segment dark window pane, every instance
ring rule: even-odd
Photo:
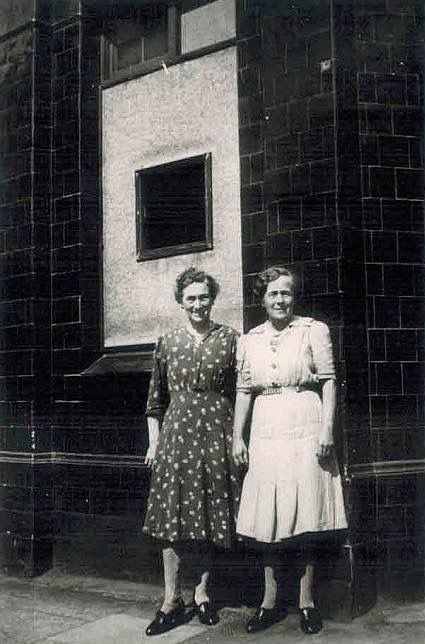
[[[145,34],[144,51],[144,59],[149,60],[153,58],[161,56],[167,53],[168,45],[167,12],[164,10],[157,20],[153,22],[151,26],[146,28]]]
[[[138,209],[140,214],[138,235],[139,241],[139,258],[156,256],[156,251],[169,248],[165,254],[174,254],[173,248],[179,247],[192,244],[208,246],[211,240],[209,236],[210,198],[209,154],[139,171],[136,177]]]
[[[136,39],[127,41],[121,44],[117,48],[117,63],[116,65],[117,69],[124,69],[132,65],[136,64],[141,61],[143,47],[141,38],[136,38]]]
[[[169,54],[168,50],[169,46],[168,19],[169,6],[162,4],[153,4],[138,8],[130,5],[117,3],[110,18],[105,20],[103,29],[105,42],[103,76],[108,79],[115,73],[155,58],[165,57]]]

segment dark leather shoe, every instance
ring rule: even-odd
[[[211,626],[216,624],[219,622],[219,618],[218,614],[216,610],[210,601],[205,601],[198,605],[195,601],[195,606],[198,613],[198,617],[201,624]]]
[[[247,622],[246,627],[246,631],[249,633],[253,633],[265,630],[279,620],[279,616],[278,612],[276,608],[268,609],[263,607],[259,607],[256,611],[252,618]]]
[[[148,636],[161,634],[170,630],[184,623],[185,619],[185,608],[183,600],[180,600],[177,606],[171,611],[165,614],[162,610],[158,610],[153,620],[147,627],[145,632]]]
[[[318,609],[314,607],[308,607],[300,609],[300,626],[302,631],[307,634],[315,634],[321,631],[323,626],[321,617],[320,613]]]

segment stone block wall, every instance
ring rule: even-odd
[[[419,3],[388,2],[361,3],[350,16],[353,21],[353,55],[351,66],[356,82],[357,97],[366,287],[369,390],[369,440],[370,460],[379,463],[369,506],[376,526],[373,535],[379,567],[384,573],[385,584],[392,586],[405,582],[414,587],[421,576],[423,561],[423,527],[419,518],[423,511],[423,471],[419,463],[424,454],[423,413],[424,376],[422,323],[424,307],[423,292],[423,153],[421,139],[423,135],[423,41],[422,9]],[[361,539],[366,533],[360,529]]]
[[[51,532],[50,511],[52,500],[48,468],[43,465],[43,454],[50,451],[49,403],[50,399],[50,261],[49,252],[50,230],[50,116],[49,37],[48,30],[31,22],[34,8],[25,3],[20,6],[22,23],[10,24],[10,17],[4,15],[3,28],[12,27],[12,31],[2,33],[0,43],[1,131],[0,222],[0,326],[0,411],[1,461],[0,548],[2,563],[8,569],[19,569],[28,574],[49,565],[51,557]],[[33,515],[40,509],[36,522]]]

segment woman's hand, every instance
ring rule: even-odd
[[[317,456],[319,460],[324,460],[329,458],[332,454],[334,446],[333,431],[335,417],[336,401],[336,392],[335,381],[332,379],[326,379],[322,384],[323,415],[322,428],[319,436]]]
[[[155,459],[157,448],[157,442],[150,444],[145,457],[144,463],[150,467],[153,467],[155,463]]]
[[[247,418],[251,402],[251,392],[238,391],[236,398],[234,416],[233,442],[232,453],[233,459],[236,466],[248,465],[248,450],[243,438],[243,431]]]
[[[158,442],[160,429],[160,420],[157,418],[148,416],[147,419],[149,434],[149,446],[145,458],[144,463],[152,468],[154,466],[157,449]]]
[[[239,437],[233,440],[232,454],[235,465],[239,466],[244,465],[248,465],[248,450],[244,441],[242,437]]]
[[[333,438],[332,436],[332,432],[328,430],[323,430],[319,436],[317,456],[319,460],[326,459],[330,457],[332,453],[334,446]]]

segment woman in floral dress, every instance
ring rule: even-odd
[[[317,534],[347,528],[341,483],[333,446],[333,436],[336,400],[335,373],[329,329],[325,324],[311,318],[294,315],[294,277],[285,267],[274,266],[261,273],[255,288],[269,319],[250,331],[242,340],[239,355],[237,395],[235,411],[233,453],[236,464],[249,466],[243,485],[236,532],[262,544],[265,588],[262,604],[247,625],[248,632],[257,632],[271,625],[280,615],[276,600],[276,582],[274,570],[274,548],[292,544],[295,537],[308,546],[309,552]],[[301,578],[299,601],[301,629],[308,634],[317,633],[322,627],[321,618],[313,597],[314,556],[309,555]],[[251,404],[253,402],[249,452],[242,437]]]
[[[237,332],[231,328],[211,321],[210,313],[218,291],[218,284],[211,276],[192,267],[177,277],[174,297],[187,314],[187,324],[160,337],[157,343],[146,411],[149,431],[149,447],[145,462],[152,467],[151,487],[143,530],[163,543],[163,555],[165,590],[164,603],[145,632],[149,635],[162,633],[184,621],[184,605],[181,595],[180,566],[183,552],[190,548],[191,552],[202,549],[205,563],[194,593],[194,603],[202,624],[217,624],[218,616],[208,594],[208,585],[213,546],[230,547],[235,533],[235,504],[237,500],[237,481],[231,455],[233,409],[235,390]]]

